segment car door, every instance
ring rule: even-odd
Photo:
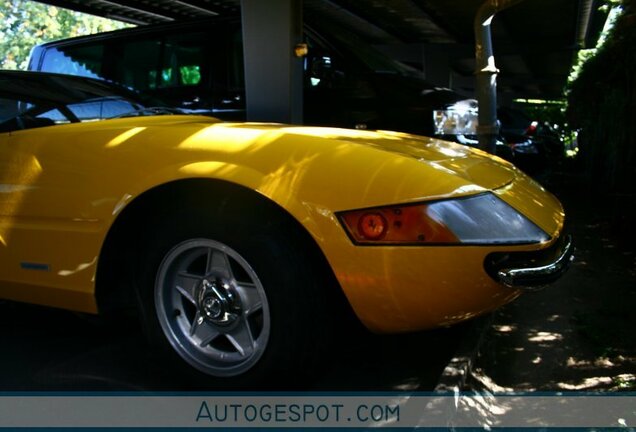
[[[39,267],[39,271],[47,271],[48,266],[37,251],[29,252],[25,250],[28,241],[37,246],[38,239],[34,231],[25,228],[29,226],[37,225],[37,217],[26,208],[29,197],[31,191],[38,187],[38,180],[42,172],[42,168],[37,158],[30,149],[16,145],[15,132],[22,120],[14,121],[8,116],[7,105],[17,106],[17,102],[3,99],[0,102],[3,108],[4,114],[0,120],[2,131],[0,135],[0,279],[0,294],[5,298],[20,300],[28,300],[29,296],[24,297],[25,292],[20,284],[25,281],[25,275]]]
[[[57,109],[28,102],[0,97],[0,298],[71,308],[88,312],[95,310],[92,281],[96,264],[96,253],[86,240],[100,231],[99,222],[83,216],[82,209],[72,205],[76,191],[82,188],[86,174],[78,152],[70,156],[57,152],[53,143],[65,140],[64,136],[57,136],[55,123],[66,122],[64,114]]]

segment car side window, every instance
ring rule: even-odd
[[[46,107],[44,111],[40,113],[26,114],[21,114],[22,117],[29,116],[35,119],[43,119],[35,124],[40,126],[33,126],[36,127],[47,126],[55,124],[68,123],[70,122],[69,118],[65,115],[57,108],[50,108]],[[33,108],[35,108],[35,105],[27,104]]]
[[[205,57],[204,47],[206,40],[204,33],[187,33],[183,34],[152,37],[136,41],[122,39],[113,43],[110,54],[115,61],[111,62],[113,68],[112,79],[120,84],[142,91],[196,86],[201,84]]]
[[[87,45],[64,47],[64,46],[48,48],[43,57],[40,69],[44,71],[88,77],[93,78],[105,78],[102,69],[104,48],[102,44],[95,44],[91,45]]]
[[[156,84],[158,88],[167,87],[194,86],[201,83],[204,60],[204,46],[206,38],[205,34],[201,33],[168,36],[164,41],[163,53],[160,72]]]
[[[16,100],[8,98],[0,98],[0,132],[9,132],[18,130],[29,129],[53,125],[57,123],[55,115],[59,115],[58,120],[68,122],[69,120],[53,107],[42,105],[36,105],[28,102]]]
[[[0,98],[0,132],[6,132],[77,122],[95,121],[115,117],[135,111],[142,107],[127,99],[118,97],[98,97],[96,98],[62,106],[56,106],[4,98]]]
[[[111,97],[106,98],[98,98],[78,103],[66,105],[66,107],[80,122],[93,121],[111,118],[130,113],[143,108],[126,99]]]
[[[109,50],[109,54],[115,61],[109,62],[112,69],[109,74],[112,80],[122,85],[143,91],[156,88],[158,79],[157,72],[160,66],[161,40],[151,38],[132,41],[125,39],[120,39],[112,43],[112,45]]]

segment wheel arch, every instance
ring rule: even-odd
[[[350,306],[321,248],[307,229],[291,214],[279,204],[262,194],[244,186],[223,180],[206,178],[191,178],[176,180],[153,187],[134,198],[118,215],[108,230],[100,252],[97,267],[95,285],[95,297],[99,313],[107,315],[132,315],[136,313],[136,300],[137,290],[135,285],[140,243],[140,234],[149,223],[147,215],[160,216],[171,211],[165,209],[165,201],[170,202],[172,208],[179,205],[196,206],[195,199],[200,199],[201,195],[214,196],[207,202],[217,202],[220,207],[229,200],[250,207],[255,206],[268,215],[282,218],[287,225],[297,233],[329,280],[334,300],[342,300],[349,311]],[[213,212],[219,209],[211,206],[206,209]]]

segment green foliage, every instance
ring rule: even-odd
[[[42,4],[31,0],[6,0],[0,3],[0,69],[26,69],[29,55],[33,46],[49,41],[71,37],[118,29],[128,26],[123,23]]]
[[[579,144],[586,174],[591,184],[601,190],[614,194],[633,194],[633,186],[636,181],[636,136],[633,127],[636,115],[636,0],[623,0],[624,11],[617,21],[605,44],[582,67],[576,80],[571,83],[568,96],[568,116],[571,124],[580,129]]]
[[[595,56],[597,52],[596,47],[591,49],[582,49],[577,53],[577,57],[572,68],[568,81],[572,82],[576,80],[580,74],[583,67],[585,63]]]
[[[201,80],[200,66],[196,65],[192,65],[190,66],[181,66],[180,69],[181,80],[183,85],[197,85]]]

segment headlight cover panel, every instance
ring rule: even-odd
[[[527,244],[544,243],[551,237],[527,218],[490,192],[467,197],[404,205],[390,206],[348,211],[338,213],[338,217],[350,238],[355,244],[362,245],[470,245]]]

